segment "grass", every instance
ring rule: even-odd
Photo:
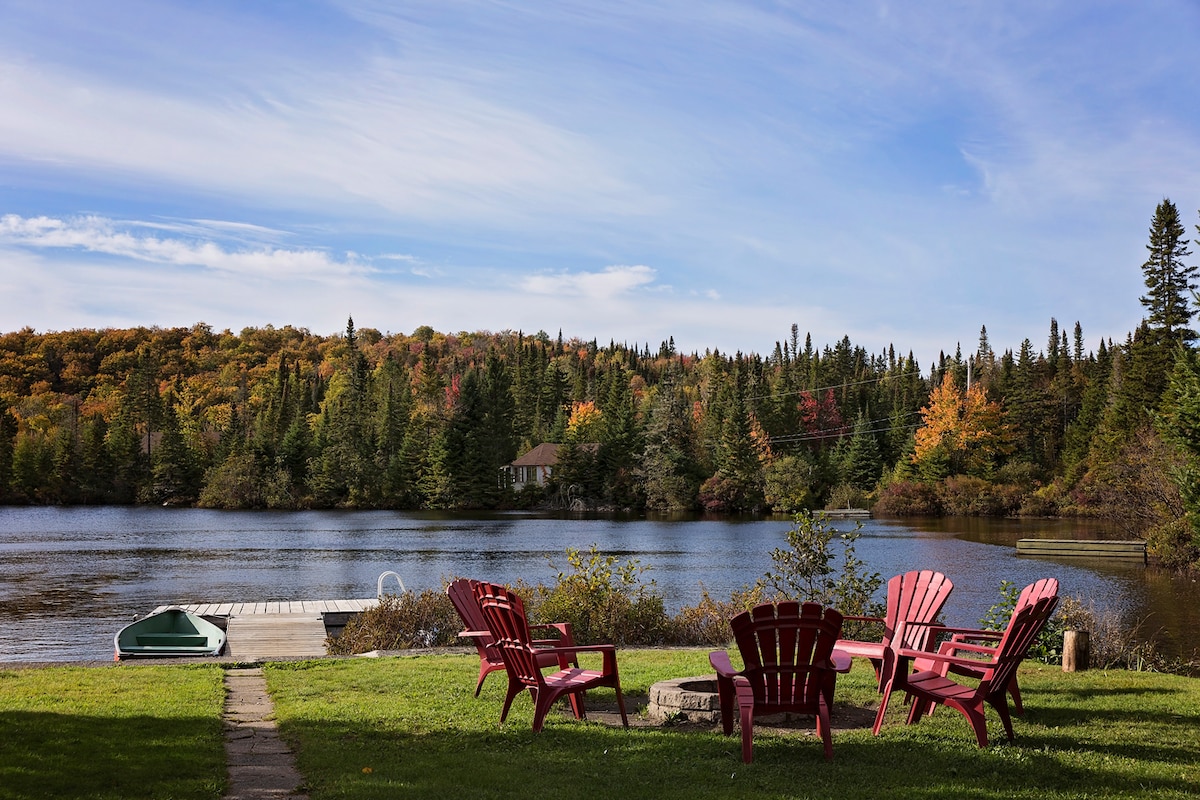
[[[0,670],[0,798],[219,798],[226,784],[221,722],[223,670],[215,666],[124,666],[108,668],[62,667]]]
[[[465,655],[429,656],[272,665],[266,672],[283,734],[295,745],[311,798],[512,797],[532,791],[544,796],[613,795],[625,798],[948,798],[1192,798],[1200,792],[1200,682],[1180,676],[1102,671],[1064,674],[1056,668],[1028,663],[1021,673],[1027,716],[1015,720],[1016,742],[1006,743],[995,715],[988,719],[996,742],[980,751],[963,717],[945,709],[914,727],[903,725],[903,704],[897,703],[880,738],[861,725],[877,704],[871,671],[864,665],[839,678],[834,728],[850,719],[856,727],[834,730],[835,761],[827,764],[807,719],[790,729],[756,732],[754,764],[741,763],[739,736],[724,738],[714,726],[639,727],[629,731],[595,721],[581,722],[553,713],[541,735],[530,732],[531,704],[527,695],[518,698],[503,730],[496,727],[505,683],[501,672],[489,677],[480,699],[472,697],[478,660]],[[705,650],[621,650],[620,665],[627,698],[643,703],[650,684],[665,678],[709,673]],[[598,690],[588,706],[611,704],[612,691]]]
[[[754,764],[741,763],[739,736],[723,737],[714,725],[613,727],[602,712],[583,724],[555,711],[541,734],[532,734],[529,696],[518,697],[505,728],[496,726],[505,683],[501,672],[489,677],[480,699],[472,697],[478,661],[473,655],[437,654],[397,658],[329,660],[270,665],[265,669],[283,734],[294,745],[311,800],[440,797],[510,798],[524,794],[637,798],[1005,798],[1191,798],[1200,794],[1200,680],[1178,676],[1117,671],[1065,674],[1053,667],[1026,663],[1021,678],[1027,716],[1015,720],[1017,740],[1007,744],[992,714],[993,746],[979,750],[962,716],[944,709],[915,727],[904,726],[902,704],[895,703],[882,736],[873,738],[868,728],[877,701],[871,671],[862,664],[838,680],[833,762],[826,763],[808,719],[789,727],[756,729]],[[216,666],[120,666],[108,668],[60,667],[0,670],[0,798],[218,798],[226,785],[221,735],[222,670]],[[650,685],[664,678],[708,674],[707,650],[624,650],[619,657],[627,700],[643,706]],[[589,708],[607,712],[613,704],[610,689],[589,694]]]

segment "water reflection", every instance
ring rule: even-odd
[[[564,548],[597,545],[603,553],[641,560],[672,610],[697,602],[703,589],[720,598],[757,580],[771,567],[770,550],[783,545],[789,520],[668,520],[560,519],[528,514],[459,515],[391,512],[226,512],[190,509],[120,508],[25,508],[0,510],[0,660],[78,660],[110,658],[112,634],[127,620],[164,603],[368,597],[374,593],[378,574],[395,569],[409,588],[438,588],[446,577],[462,575],[501,581],[549,582],[567,565]],[[957,585],[946,612],[950,623],[972,625],[998,600],[1001,578],[1022,585],[1049,574],[1059,578],[1063,593],[1120,613],[1189,653],[1200,624],[1200,587],[1165,573],[1125,563],[1016,557],[1014,544],[1021,537],[1083,538],[1109,534],[1090,522],[939,519],[866,522],[856,554],[885,577],[908,569],[935,568],[948,573]]]

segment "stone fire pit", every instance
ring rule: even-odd
[[[652,722],[661,723],[669,720],[713,723],[721,721],[715,675],[680,678],[658,682],[650,686],[647,710],[647,715]]]

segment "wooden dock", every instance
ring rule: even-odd
[[[1033,539],[1027,538],[1018,540],[1016,547],[1018,555],[1029,556],[1073,557],[1136,560],[1147,563],[1146,543],[1142,540],[1076,540],[1054,539]]]
[[[378,601],[374,598],[361,599],[202,603],[181,604],[158,607],[156,612],[169,607],[177,607],[224,625],[227,640],[224,656],[240,661],[259,661],[275,659],[317,657],[326,655],[325,641],[331,627],[340,628],[349,616],[374,606]]]
[[[840,509],[827,509],[820,512],[827,518],[833,520],[839,519],[862,520],[872,518],[872,512],[868,509],[846,508]]]

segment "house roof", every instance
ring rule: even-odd
[[[512,463],[513,466],[543,466],[558,464],[557,452],[559,445],[554,443],[541,443]]]
[[[555,443],[541,443],[511,463],[515,467],[540,466],[552,466],[558,463],[558,450],[562,445]],[[582,450],[592,452],[597,452],[599,443],[582,443],[577,446]]]

